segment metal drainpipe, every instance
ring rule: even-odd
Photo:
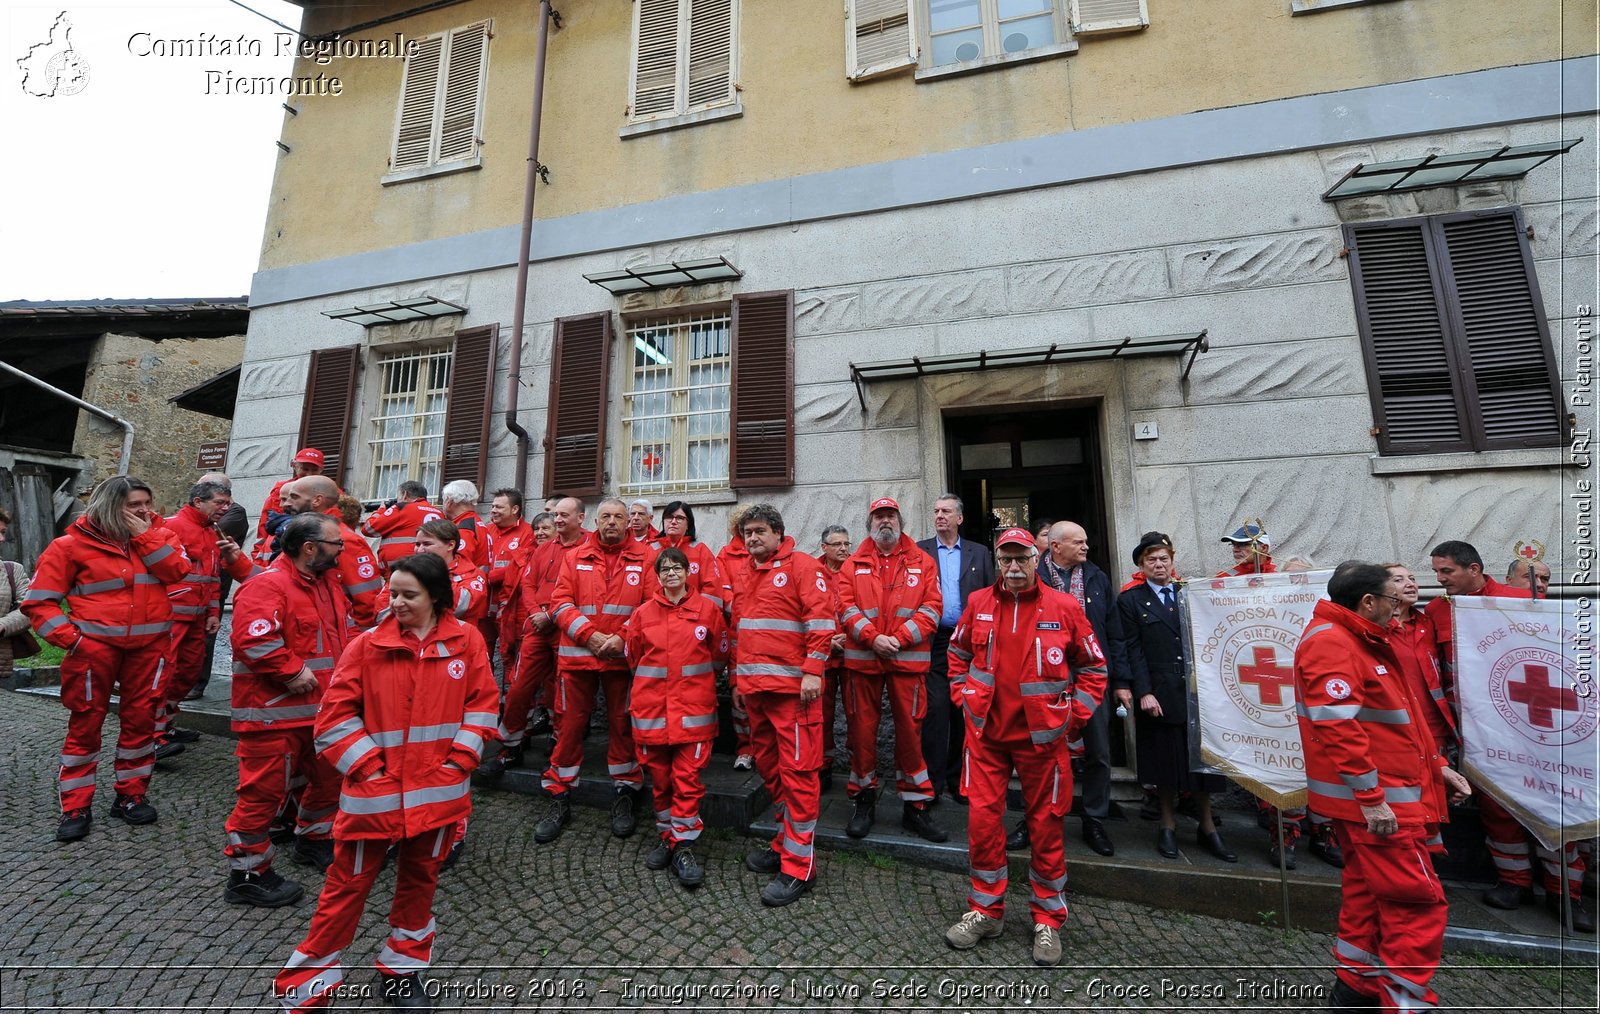
[[[509,364],[507,408],[505,416],[506,427],[517,437],[517,456],[515,472],[515,488],[526,491],[530,435],[517,419],[520,391],[521,355],[529,270],[541,123],[545,67],[551,9],[550,0],[541,0],[539,5],[535,62],[535,75],[522,222],[519,245],[512,328],[512,346]]]
[[[68,401],[123,428],[125,430],[120,463],[116,475],[127,475],[128,473],[135,428],[132,423],[103,408],[92,404],[53,386],[1,360],[0,369]]]

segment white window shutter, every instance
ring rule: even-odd
[[[690,6],[686,106],[686,111],[728,103],[733,98],[734,0],[687,0]]]
[[[630,114],[636,119],[674,112],[678,104],[679,6],[689,0],[636,0],[634,67],[631,89]]]
[[[437,162],[448,162],[471,158],[477,153],[491,23],[485,21],[450,32],[446,62],[439,144]]]
[[[911,18],[911,5],[914,0],[846,0],[846,73],[849,80],[862,80],[916,65],[918,56]]]
[[[1072,31],[1076,34],[1089,34],[1101,32],[1117,32],[1144,29],[1149,23],[1146,0],[1072,0],[1071,11]]]
[[[430,164],[433,160],[432,145],[437,97],[445,36],[438,35],[418,40],[415,51],[405,62],[395,140],[391,163],[391,172]]]

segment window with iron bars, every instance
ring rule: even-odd
[[[730,436],[729,418],[732,336],[730,316],[725,312],[641,323],[627,329],[627,352],[631,366],[626,375],[622,421],[627,461],[623,486],[626,493],[668,493],[728,487]]]
[[[369,441],[372,462],[368,495],[375,500],[393,497],[400,482],[412,478],[425,484],[432,495],[437,496],[440,480],[444,430],[451,375],[452,351],[449,347],[414,350],[382,356],[378,362],[378,406],[372,421],[372,436]]]

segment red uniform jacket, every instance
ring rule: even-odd
[[[534,533],[530,524],[519,520],[517,524],[508,528],[502,528],[493,524],[485,526],[488,588],[490,593],[488,616],[499,617],[505,605],[516,603],[516,593],[521,574],[534,548]]]
[[[553,610],[552,601],[563,564],[567,556],[587,541],[588,534],[582,531],[578,540],[570,545],[563,545],[557,537],[537,547],[531,552],[518,584],[519,614],[523,619],[522,632],[528,632],[531,616],[540,611],[549,613]]]
[[[1257,573],[1275,573],[1277,570],[1270,555],[1264,558],[1261,566],[1258,570],[1254,562],[1249,560],[1233,568],[1219,572],[1214,576],[1221,578],[1236,576],[1242,576]],[[1176,573],[1173,580],[1177,580]]]
[[[351,614],[359,628],[369,628],[377,622],[377,614],[382,605],[383,577],[378,571],[377,561],[370,546],[362,536],[347,525],[341,519],[338,524],[344,547],[340,554],[338,571],[343,589],[351,604]],[[325,512],[339,520],[337,509]]]
[[[464,556],[456,553],[450,567],[450,574],[454,596],[452,611],[456,617],[474,625],[486,616],[489,604],[486,580],[482,572]],[[380,608],[377,615],[379,624],[391,615],[389,587],[385,585],[379,599]]]
[[[822,676],[828,662],[832,637],[837,630],[830,583],[822,565],[814,558],[795,549],[793,539],[785,535],[773,556],[760,565],[745,553],[746,576],[730,578],[735,587],[733,611],[735,687],[741,693],[774,692],[799,695],[803,676]]]
[[[267,531],[267,524],[270,512],[282,512],[281,493],[282,486],[293,481],[293,477],[280,480],[273,485],[266,497],[258,521],[256,541],[251,552],[252,558],[264,567],[272,557],[271,538]]]
[[[235,661],[232,688],[232,730],[242,732],[312,726],[324,692],[345,647],[356,633],[350,619],[348,604],[335,570],[312,578],[304,575],[282,554],[267,567],[241,584],[235,597],[230,633]],[[318,679],[318,688],[302,694],[287,694],[283,686],[305,668]]]
[[[315,741],[319,753],[345,776],[334,826],[335,839],[399,839],[454,823],[470,813],[470,775],[480,762],[486,744],[495,739],[498,720],[498,693],[483,638],[475,627],[444,614],[423,641],[404,633],[393,617],[354,639],[340,661],[317,718]]]
[[[167,588],[175,622],[196,622],[220,616],[220,588],[221,558],[217,545],[218,533],[211,518],[190,504],[162,523],[176,536],[190,562],[191,572],[180,582]],[[251,560],[241,552],[227,568],[234,581],[242,581],[252,572]]]
[[[750,556],[742,538],[736,537],[717,553],[717,560],[721,574],[729,586],[731,593],[736,596],[747,587],[754,574],[751,568]]]
[[[690,542],[686,536],[661,535],[649,544],[656,555],[664,548],[677,548],[684,552],[689,561],[689,571],[687,585],[690,591],[704,596],[725,613],[731,608],[732,593],[716,556],[705,543]]]
[[[937,564],[904,533],[889,555],[881,553],[871,538],[865,539],[843,566],[835,581],[842,606],[839,616],[850,639],[844,650],[844,669],[857,672],[908,675],[927,674],[931,659],[929,644],[942,616],[942,601]],[[881,634],[897,638],[902,647],[894,659],[881,658],[871,649],[872,641]]]
[[[439,508],[422,499],[389,506],[367,518],[361,526],[361,534],[378,539],[377,556],[380,568],[384,574],[396,560],[415,553],[415,536],[422,525],[428,521],[443,516]]]
[[[40,637],[59,647],[69,648],[85,635],[121,648],[139,648],[170,636],[173,614],[165,586],[180,583],[192,570],[174,534],[156,524],[124,546],[102,535],[86,515],[74,521],[40,556],[29,590],[20,607]]]
[[[480,568],[486,569],[488,565],[487,544],[483,524],[474,511],[468,510],[457,517],[449,519],[456,525],[460,534],[461,544],[458,550],[458,555],[464,555]]]
[[[632,613],[625,631],[627,658],[635,673],[629,702],[635,742],[652,745],[692,742],[714,739],[717,731],[716,671],[727,665],[729,633],[721,608],[704,596],[691,592],[675,606],[659,591]]]
[[[1428,602],[1425,612],[1433,626],[1438,649],[1444,687],[1447,695],[1453,700],[1455,685],[1455,658],[1453,640],[1453,615],[1448,595],[1442,595]],[[1475,594],[1484,596],[1528,599],[1532,597],[1532,590],[1505,585],[1491,578],[1486,578],[1485,585]]]
[[[986,737],[997,742],[1029,741],[1036,746],[1066,751],[1069,737],[1089,721],[1105,692],[1107,677],[1105,660],[1086,615],[1075,598],[1038,581],[1018,596],[1006,591],[1001,583],[973,592],[950,639],[949,674],[951,699],[964,713],[970,735]]]
[[[845,564],[837,571],[830,570],[824,561],[819,559],[822,574],[828,579],[836,623],[836,632],[843,629],[842,615],[844,608],[840,589],[844,579]],[[827,670],[831,673],[836,674],[844,668],[843,652],[839,649],[831,649]]]
[[[1387,631],[1413,698],[1427,702],[1424,707],[1428,726],[1434,738],[1436,748],[1443,754],[1449,743],[1457,737],[1455,720],[1441,682],[1441,673],[1437,657],[1438,649],[1432,624],[1422,608],[1413,608],[1407,616],[1397,615]]]
[[[648,565],[651,553],[647,544],[636,542],[625,535],[614,547],[605,545],[592,535],[565,557],[552,599],[552,618],[561,631],[557,662],[562,669],[594,672],[627,670],[627,660],[622,657],[597,658],[586,646],[593,633],[619,634],[636,608],[657,589],[655,578]]]
[[[1366,825],[1360,807],[1388,803],[1401,825],[1437,825],[1447,814],[1442,769],[1445,765],[1421,716],[1432,703],[1413,699],[1385,630],[1327,599],[1318,602],[1296,651],[1294,663],[1298,712],[1311,809],[1324,816]]]

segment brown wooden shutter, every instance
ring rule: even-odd
[[[545,492],[582,497],[598,495],[603,490],[603,458],[612,327],[609,311],[596,314],[561,318],[556,321],[545,443]]]
[[[452,356],[450,386],[444,428],[444,443],[440,485],[460,479],[472,480],[481,491],[485,481],[493,391],[494,371],[499,324],[492,324],[456,333]]]
[[[314,447],[324,453],[324,474],[343,487],[354,397],[360,361],[359,346],[352,346],[320,350],[312,352],[300,429],[298,447]]]
[[[1462,360],[1471,363],[1467,382],[1476,391],[1469,403],[1476,441],[1484,449],[1557,446],[1565,442],[1559,385],[1552,348],[1520,209],[1443,216],[1434,223],[1443,240],[1439,247],[1448,258],[1454,308],[1461,336]]]
[[[1558,380],[1531,261],[1517,208],[1345,228],[1357,314],[1382,454],[1424,453],[1556,445],[1562,442]]]
[[[729,467],[731,488],[788,487],[794,485],[794,353],[794,302],[792,290],[734,296],[732,314],[733,343],[730,422],[733,433]]]

